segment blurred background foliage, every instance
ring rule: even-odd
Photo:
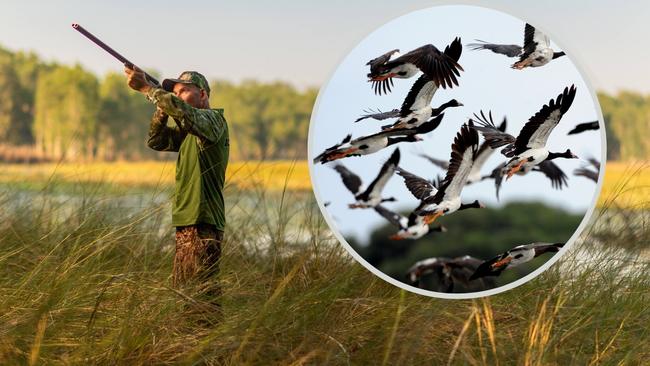
[[[157,153],[146,147],[145,142],[153,106],[143,96],[127,88],[123,74],[110,73],[100,78],[78,65],[72,66],[44,62],[33,53],[13,52],[0,47],[0,144],[0,161],[17,162],[51,161],[62,159],[69,161],[100,161],[162,159],[174,159],[174,155]],[[231,157],[236,160],[306,159],[306,144],[310,115],[317,93],[316,89],[299,90],[287,82],[260,83],[255,81],[245,81],[239,84],[214,79],[211,83],[211,108],[224,108],[231,128]]]

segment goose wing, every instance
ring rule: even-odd
[[[402,177],[406,186],[413,196],[420,200],[424,200],[426,198],[436,194],[437,190],[431,182],[427,180],[409,172],[401,168],[398,168],[396,173]]]
[[[382,68],[390,59],[395,54],[399,53],[399,49],[394,49],[387,52],[378,57],[371,60],[366,63],[366,65],[370,66],[370,72],[368,76],[374,75],[380,73]],[[393,81],[391,77],[387,79],[382,81],[372,81],[372,84],[375,94],[381,95],[390,92],[393,85]]]
[[[438,203],[444,200],[449,200],[459,196],[467,180],[467,178],[472,168],[478,147],[478,143],[479,139],[477,130],[470,127],[472,123],[470,119],[470,124],[464,124],[455,138],[451,148],[451,157],[449,163],[449,168],[440,188],[434,197],[426,200],[434,203]]]
[[[369,195],[373,192],[378,195],[384,188],[388,181],[394,173],[399,163],[400,157],[400,153],[399,148],[396,148],[392,155],[390,157],[382,166],[379,173],[366,190],[365,193]]]
[[[571,87],[565,87],[564,91],[554,100],[552,99],[545,105],[533,116],[529,120],[522,128],[516,140],[512,154],[513,156],[529,149],[544,147],[550,134],[557,125],[563,116],[568,110],[572,104],[576,94],[576,88],[573,84]]]
[[[401,117],[406,117],[413,111],[419,110],[430,106],[433,96],[438,88],[435,82],[426,74],[422,74],[416,81],[411,88],[404,101],[401,107],[400,114]]]
[[[388,221],[399,228],[402,229],[406,228],[407,222],[407,218],[399,214],[388,209],[381,205],[374,206],[374,210],[378,213]]]
[[[339,173],[346,188],[355,195],[359,193],[362,183],[362,181],[359,176],[358,176],[341,164],[337,164],[332,168]]]
[[[367,62],[366,65],[370,66],[370,69],[371,73],[374,72],[378,71],[378,68],[387,63],[394,54],[399,53],[399,49],[393,49]]]
[[[544,161],[535,167],[538,171],[542,172],[545,176],[551,180],[551,184],[553,188],[562,190],[563,186],[568,186],[566,174],[559,168],[559,166],[552,161]]]
[[[596,182],[598,181],[598,176],[599,172],[588,169],[589,168],[578,168],[574,170],[573,174],[576,176],[582,176]]]
[[[329,153],[336,150],[343,145],[351,142],[352,135],[348,134],[341,142],[330,147],[325,149],[324,151],[313,159],[313,163],[315,164],[319,162],[322,162],[322,159]]]
[[[550,41],[549,37],[540,31],[536,29],[531,25],[527,23],[524,30],[524,44],[522,53],[521,53],[519,61],[522,61],[528,58],[531,54],[537,50],[548,48],[550,47]]]
[[[392,118],[396,118],[400,116],[400,110],[398,109],[393,109],[393,110],[385,112],[378,111],[376,112],[371,111],[373,110],[363,111],[367,114],[362,115],[354,121],[355,123],[361,121],[365,119],[371,118],[377,120],[383,120]]]
[[[438,167],[444,170],[447,170],[449,166],[448,162],[444,160],[435,158],[429,155],[422,153],[421,153],[417,155],[419,156],[426,159],[433,164]]]
[[[490,146],[489,142],[486,140],[480,145],[477,151],[476,156],[473,167],[472,172],[476,171],[480,171],[482,167],[492,154],[495,151]],[[507,122],[506,118],[504,117],[503,122],[496,128],[503,133],[505,133]]]
[[[599,122],[597,121],[593,121],[589,122],[581,123],[575,126],[572,130],[568,132],[568,135],[576,134],[589,130],[598,130],[599,128]]]
[[[482,110],[479,115],[474,113],[474,119],[470,119],[474,125],[473,128],[481,132],[485,140],[486,146],[490,148],[495,149],[502,146],[507,146],[502,151],[503,154],[510,149],[516,141],[515,137],[505,132],[505,121],[498,127],[495,125],[490,110],[487,117]],[[503,131],[501,128],[503,126]]]
[[[463,69],[458,63],[458,59],[451,58],[456,56],[459,58],[462,51],[462,46],[460,42],[460,38],[456,38],[446,49],[446,53],[439,51],[434,45],[428,44],[411,51],[387,63],[387,66],[394,62],[396,65],[400,64],[409,63],[413,64],[430,77],[435,83],[443,88],[452,87],[458,83],[457,77]]]
[[[522,47],[518,45],[512,45],[496,44],[490,43],[477,39],[476,41],[480,43],[471,43],[466,45],[473,50],[480,50],[484,49],[489,50],[495,53],[505,55],[509,57],[515,57],[519,56],[522,52]]]

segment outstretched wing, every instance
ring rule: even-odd
[[[589,122],[581,123],[575,126],[572,130],[568,132],[568,135],[576,134],[589,130],[598,130],[599,128],[599,122],[597,121],[593,121]]]
[[[509,57],[516,57],[520,55],[522,51],[522,47],[518,45],[512,45],[496,44],[490,43],[477,39],[476,41],[481,43],[471,43],[466,45],[473,50],[482,50],[484,49],[492,51],[492,52],[505,55]]]
[[[472,168],[478,147],[479,136],[476,130],[470,126],[472,122],[470,121],[470,125],[464,124],[456,136],[451,148],[452,151],[448,169],[442,185],[434,197],[428,200],[434,203],[438,203],[446,199],[451,199],[459,196],[466,183],[469,174]]]
[[[536,148],[543,148],[546,144],[548,137],[575,100],[576,90],[575,84],[570,87],[565,87],[564,91],[554,100],[552,99],[545,105],[533,116],[529,120],[522,128],[516,140],[513,156],[529,149]]]
[[[386,208],[381,205],[374,206],[375,211],[383,217],[392,224],[396,226],[401,229],[405,228],[407,219],[401,215],[390,210]]]
[[[367,113],[363,115],[358,118],[354,121],[355,123],[361,121],[365,119],[370,118],[377,120],[383,120],[391,118],[396,118],[400,116],[400,110],[398,109],[393,109],[393,110],[385,112],[378,111],[376,112],[371,111],[373,110],[363,111]]]
[[[390,157],[382,166],[378,175],[368,187],[365,193],[369,194],[374,191],[378,196],[384,188],[388,181],[394,173],[399,163],[400,157],[400,153],[399,148],[396,148],[392,155]]]
[[[521,53],[519,61],[522,61],[526,59],[536,50],[550,47],[550,40],[548,36],[536,29],[531,25],[527,23],[525,26],[524,35],[524,41],[523,52]]]
[[[551,184],[553,188],[562,190],[563,186],[568,186],[566,174],[552,161],[547,160],[539,164],[536,168],[551,180]]]
[[[419,110],[423,108],[430,107],[431,101],[438,87],[434,81],[426,74],[422,74],[413,85],[403,102],[400,112],[400,116],[404,117],[408,115],[413,111]]]
[[[448,170],[449,164],[446,160],[438,159],[423,153],[421,153],[417,155],[419,156],[426,159],[433,164],[444,170]]]
[[[443,88],[452,87],[459,84],[456,76],[460,76],[459,70],[463,72],[463,68],[448,54],[439,51],[435,46],[428,44],[407,53],[395,59],[394,62],[399,63],[409,63],[413,64],[430,77],[435,83]],[[449,53],[457,53],[460,57],[460,53],[457,50],[459,45],[462,49],[460,42],[460,38],[456,38],[447,49]]]
[[[515,137],[505,132],[505,121],[498,127],[495,125],[490,110],[487,117],[482,110],[479,115],[474,113],[474,119],[470,119],[474,125],[473,128],[481,132],[487,144],[490,148],[495,149],[502,146],[507,146],[501,152],[505,154],[506,151],[510,150],[516,141]]]
[[[436,194],[437,190],[431,182],[427,180],[409,172],[401,168],[397,168],[397,174],[403,177],[405,184],[407,188],[417,199],[422,200],[428,197]]]
[[[332,168],[339,173],[346,188],[355,195],[358,193],[362,184],[362,180],[355,174],[349,170],[341,164],[337,164]]]

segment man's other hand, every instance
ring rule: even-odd
[[[134,65],[125,66],[124,71],[127,77],[127,83],[129,87],[135,90],[145,94],[151,89],[154,85],[149,82],[146,78],[144,73],[141,69]]]

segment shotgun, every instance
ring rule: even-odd
[[[125,67],[133,68],[134,64],[95,36],[80,25],[76,23],[72,23],[72,27],[86,37],[124,64]],[[148,74],[149,73],[144,72],[146,79],[157,86],[161,86],[157,79]]]

